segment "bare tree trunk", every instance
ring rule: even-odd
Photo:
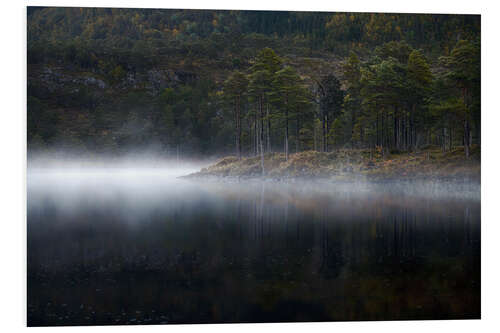
[[[404,146],[404,150],[407,151],[408,149],[408,118],[406,110],[403,119],[403,126]]]
[[[480,117],[476,116],[474,120],[475,126],[476,140],[476,144],[480,146],[481,144],[481,121]]]
[[[351,149],[354,149],[354,131],[356,119],[356,116],[355,109],[352,110],[351,121],[351,139],[350,137],[351,143]]]
[[[464,122],[464,147],[466,158],[467,159],[469,159],[470,151],[470,132],[469,123],[467,119]]]
[[[388,112],[384,110],[384,122],[383,131],[384,139],[383,150],[388,151],[389,149],[389,140],[390,142],[389,134],[388,130],[390,126],[388,115]]]
[[[442,131],[442,152],[445,152],[446,150],[446,127],[443,126]]]
[[[384,111],[382,111],[381,120],[382,124],[381,122],[382,129],[381,134],[381,141],[382,153],[382,157],[385,158],[385,116]]]
[[[261,95],[259,106],[260,108],[260,148],[261,160],[262,174],[263,176],[265,172],[264,167],[264,149],[263,145],[264,135],[264,131],[263,112],[263,99]]]
[[[316,151],[317,151],[316,132],[316,125],[314,121],[313,124],[313,150]]]
[[[417,136],[417,130],[415,122],[416,106],[417,105],[413,105],[412,120],[411,119],[412,125],[412,138],[413,150],[416,150],[417,148],[417,144],[416,140]]]
[[[238,147],[239,149],[238,142],[238,116],[237,103],[235,100],[234,109],[234,127],[235,133],[234,131],[235,138],[234,136],[235,142],[235,149],[236,155],[239,159],[239,152]]]
[[[258,154],[258,144],[257,127],[257,112],[255,112],[254,123],[254,155],[257,156]]]
[[[269,104],[267,103],[266,113],[267,121],[267,151],[270,152],[271,152],[271,143],[270,138],[271,126],[270,117]]]
[[[299,128],[299,119],[297,115],[296,122],[296,153],[300,152],[299,151],[299,131],[300,133]]]
[[[289,153],[288,146],[289,148],[288,141],[289,136],[288,125],[288,105],[285,111],[285,157],[287,161],[288,159],[288,151]]]
[[[470,121],[468,122],[469,128],[469,147],[471,147],[473,142],[473,137],[470,125]]]
[[[450,125],[449,134],[449,150],[451,153],[452,149],[452,128]]]
[[[323,114],[322,117],[322,126],[323,142],[322,151],[325,152],[327,151],[327,133],[326,135],[327,127],[327,121],[326,114]]]
[[[236,108],[236,138],[237,156],[240,161],[241,159],[241,113],[240,106],[241,108],[240,101],[240,96],[238,96]]]
[[[393,121],[394,119],[393,134],[393,143],[395,148],[396,146],[396,149],[399,149],[397,137],[398,135],[397,121],[397,117],[396,112],[397,114],[397,108],[395,108],[394,112]]]
[[[259,123],[257,118],[255,128],[255,143],[256,151],[255,156],[258,156],[260,153],[260,146],[259,129]],[[257,110],[256,112],[258,112]]]
[[[409,121],[408,142],[409,150],[410,152],[413,148],[413,104],[412,107],[409,112],[408,123]]]
[[[470,135],[470,127],[468,119],[466,113],[464,123],[464,147],[466,158],[467,159],[469,159],[470,151],[470,144],[471,140]],[[465,105],[466,111],[469,111],[468,108],[467,90],[465,87],[462,92],[463,96],[464,103]]]
[[[325,152],[328,152],[329,150],[329,140],[328,142],[329,136],[329,121],[330,121],[328,116],[328,112],[326,115],[326,147]]]
[[[398,137],[397,135],[398,149],[401,150],[402,150],[402,122],[401,117],[398,117]]]

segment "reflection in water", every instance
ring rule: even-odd
[[[152,172],[142,174],[104,173],[76,174],[40,171],[28,173],[28,325],[191,323],[351,320],[476,318],[480,317],[480,208],[479,187],[467,184],[322,184],[304,183],[284,184],[255,182],[239,183],[195,183]]]

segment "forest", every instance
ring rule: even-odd
[[[58,8],[28,7],[27,51],[28,69],[28,151],[68,150],[88,154],[123,154],[131,150],[155,150],[167,156],[261,156],[270,152],[289,154],[311,150],[326,152],[341,149],[376,149],[383,154],[417,151],[428,146],[436,146],[444,152],[463,146],[464,158],[469,159],[471,148],[481,145],[481,70],[480,15],[466,15],[298,12],[92,8]]]

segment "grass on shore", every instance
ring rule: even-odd
[[[324,178],[352,180],[357,179],[378,180],[401,179],[457,179],[480,180],[480,147],[474,145],[471,149],[471,157],[465,160],[464,147],[458,147],[446,152],[442,152],[439,146],[429,146],[415,152],[403,152],[393,151],[383,156],[380,150],[355,150],[337,150],[330,152],[305,151],[289,155],[288,161],[283,153],[269,153],[265,155],[264,164],[264,173],[262,173],[261,160],[260,156],[239,159],[233,156],[223,158],[211,166],[191,175],[193,177],[215,176],[220,177],[290,179],[288,178]]]

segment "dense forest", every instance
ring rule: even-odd
[[[248,11],[28,7],[27,51],[28,67],[28,151],[72,151],[80,153],[122,154],[135,149],[152,149],[168,156],[212,156],[216,155],[261,156],[268,152],[291,153],[308,150],[326,151],[342,148],[376,148],[383,152],[414,151],[428,145],[438,145],[444,151],[463,145],[466,158],[472,145],[480,145],[481,104],[480,87],[480,15],[455,15]]]

